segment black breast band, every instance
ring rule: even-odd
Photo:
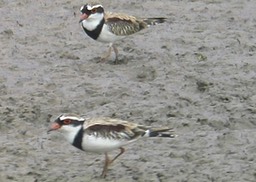
[[[99,36],[103,27],[103,26],[105,22],[104,17],[94,30],[90,31],[86,29],[86,28],[82,26],[87,35],[91,37],[92,39],[96,40]]]
[[[72,145],[82,150],[83,150],[82,147],[83,133],[83,127],[81,127],[81,128],[75,137],[74,141],[73,141]]]

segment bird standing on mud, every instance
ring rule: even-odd
[[[140,19],[133,16],[128,15],[120,13],[105,12],[103,6],[100,4],[85,4],[80,8],[81,14],[79,23],[81,23],[83,29],[89,37],[95,40],[102,42],[109,43],[109,50],[105,56],[100,60],[105,61],[111,54],[112,47],[115,54],[115,62],[119,61],[118,60],[118,49],[114,46],[114,42],[124,38],[139,31],[148,27],[152,25],[155,25],[159,23],[163,23],[165,20],[165,18],[150,18]]]
[[[105,153],[105,162],[101,176],[102,177],[106,177],[108,166],[112,163],[121,155],[125,152],[124,146],[137,140],[143,137],[162,137],[173,138],[177,136],[172,133],[171,128],[167,127],[153,128],[153,127],[141,125],[123,120],[110,118],[106,117],[92,118],[87,120],[81,117],[71,114],[72,115],[62,114],[55,121],[51,126],[48,132],[55,130],[60,130],[69,143],[79,149],[87,152],[100,153]],[[118,149],[120,150],[120,153],[112,159],[109,158],[108,153],[109,152]]]

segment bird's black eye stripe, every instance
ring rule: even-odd
[[[61,117],[59,117],[54,121],[60,125],[63,125],[63,121],[59,118]]]
[[[67,119],[63,120],[59,120],[59,123],[62,125],[70,125],[70,124],[74,126],[82,125],[84,122],[83,121],[79,121],[70,119]]]
[[[82,6],[80,10],[82,14],[87,14],[87,15],[91,14],[91,10],[90,12],[87,8],[87,5],[84,5],[83,8]]]
[[[90,14],[98,12],[99,13],[103,13],[104,11],[105,10],[101,7],[98,7],[91,10],[88,10],[87,5],[88,7],[87,3],[86,5],[82,6],[80,10],[82,14],[85,14],[90,15]]]
[[[95,8],[90,11],[92,13],[90,14],[99,13],[103,13],[104,11],[105,10],[101,7],[96,7],[98,8]]]
[[[72,123],[72,120],[68,119],[64,119],[66,120],[63,120],[63,124],[67,125]]]
[[[91,12],[92,14],[97,12],[97,8],[95,8],[91,10]]]
[[[104,9],[102,7],[98,7],[97,10],[98,13],[103,13],[104,11]]]

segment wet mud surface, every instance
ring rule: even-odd
[[[111,59],[105,63],[98,63],[99,56],[109,49],[107,45],[93,41],[85,35],[78,23],[79,17],[79,10],[83,2],[76,0],[34,1],[30,0],[18,1],[0,0],[1,25],[0,30],[0,117],[0,182],[60,182],[105,181],[196,182],[210,181],[215,182],[256,181],[255,145],[256,133],[256,72],[256,44],[256,5],[254,1],[231,0],[225,1],[216,0],[156,1],[133,0],[125,2],[115,0],[102,2],[107,10],[126,13],[140,17],[168,17],[167,22],[144,30],[117,43],[120,54],[120,64],[113,64]],[[180,137],[173,139],[143,139],[126,147],[127,151],[112,166],[106,179],[100,179],[104,156],[82,152],[69,145],[58,132],[47,135],[47,130],[51,121],[61,113],[77,113],[87,117],[102,116],[114,117],[152,126],[172,126]]]

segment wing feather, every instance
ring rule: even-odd
[[[145,133],[145,128],[141,125],[118,119],[104,117],[102,118],[93,118],[86,121],[85,120],[84,128],[85,132],[89,135],[93,135],[97,137],[103,137],[112,139],[125,140],[132,140],[141,136]]]
[[[120,36],[124,36],[132,34],[137,32],[147,27],[147,24],[143,21],[133,16],[130,16],[125,14],[109,12],[106,12],[105,15],[105,22],[109,27],[110,31],[115,34]]]

